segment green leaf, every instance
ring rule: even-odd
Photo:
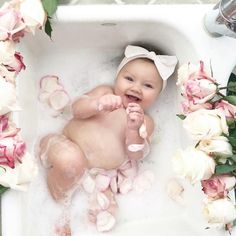
[[[0,195],[1,195],[9,189],[11,188],[0,185]]]
[[[234,85],[231,83],[236,83],[236,75],[233,73],[231,73],[231,74],[228,81],[227,87],[232,87],[230,86]],[[236,95],[236,91],[234,90],[233,92],[232,89],[228,88],[227,88],[226,93],[227,96],[232,95]]]
[[[48,16],[46,23],[45,24],[45,31],[47,35],[51,38],[52,29],[51,24]]]
[[[233,161],[234,162],[236,163],[236,155],[233,155],[230,157]]]
[[[229,136],[228,139],[230,143],[233,147],[236,147],[236,138],[231,136]]]
[[[225,100],[234,105],[236,105],[236,96],[230,95],[231,96],[226,96],[221,99]]]
[[[215,172],[216,174],[220,174],[229,173],[235,170],[236,170],[236,165],[229,165],[225,164],[227,165],[220,165],[216,166]]]
[[[228,118],[230,119],[227,119],[227,124],[230,129],[234,129],[236,126],[235,127],[235,122],[236,120],[232,118]]]
[[[58,0],[42,0],[42,3],[45,11],[47,12],[48,16],[52,17],[55,12],[56,12],[58,3]]]
[[[175,115],[180,118],[182,120],[184,120],[186,117],[186,115],[180,114]]]
[[[234,95],[236,95],[236,88],[236,82],[232,82],[232,81],[228,83],[227,87],[227,91],[230,92],[231,92],[235,93]]]

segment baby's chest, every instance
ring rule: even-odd
[[[99,117],[95,119],[94,120],[94,124],[96,127],[96,129],[101,131],[104,136],[107,134],[108,136],[111,134],[115,134],[122,137],[123,135],[124,137],[127,123],[127,117],[126,113],[124,109],[117,109],[117,110],[110,112],[105,113],[103,114]]]

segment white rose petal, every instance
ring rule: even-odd
[[[11,41],[1,41],[0,44],[0,64],[2,64],[7,65],[12,63],[15,59],[15,44]]]
[[[226,224],[231,223],[235,218],[236,220],[236,210],[234,204],[227,198],[222,198],[224,199],[219,199],[212,201],[208,201],[205,205],[204,210],[203,212],[206,219],[211,226],[220,228],[225,226]]]
[[[177,202],[181,202],[183,198],[182,199],[182,194],[184,191],[184,189],[182,185],[177,179],[174,178],[170,180],[169,181],[167,185],[167,195],[173,200]]]
[[[233,155],[232,151],[232,147],[229,142],[227,138],[223,136],[216,136],[218,137],[213,137],[210,139],[201,140],[197,148],[209,154],[210,153],[214,153],[214,154],[222,156],[226,158],[231,156]]]
[[[172,162],[173,168],[175,172],[179,177],[189,179],[190,183],[194,184],[199,181],[210,178],[214,172],[215,168],[215,163],[213,159],[205,153],[192,147],[189,147],[185,150],[178,150],[174,156],[173,155]]]
[[[28,28],[33,34],[35,33],[35,29],[40,26],[43,26],[46,15],[41,2],[40,0],[23,0],[20,6],[20,11],[23,17],[25,23]]]
[[[219,136],[223,133],[228,134],[228,127],[226,121],[225,115],[219,109],[211,110],[204,109],[200,109],[200,110],[195,111],[187,115],[183,122],[183,126],[193,138],[194,139],[196,140],[209,139],[215,136]]]
[[[4,79],[3,78],[7,81],[13,83],[15,83],[15,71],[8,71],[6,67],[2,65],[0,65],[0,79]]]
[[[102,192],[98,192],[97,195],[97,201],[102,210],[106,210],[109,206],[110,205],[110,201],[107,196],[103,193]]]
[[[111,230],[114,226],[116,221],[115,218],[110,212],[106,211],[100,211],[102,212],[98,213],[97,217],[97,221],[96,223],[98,232],[105,232]]]
[[[95,183],[94,179],[89,175],[86,175],[82,182],[82,185],[84,189],[86,192],[91,194],[91,192],[92,194],[95,188]]]

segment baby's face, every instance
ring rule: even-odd
[[[115,94],[121,96],[125,109],[129,103],[138,103],[144,110],[152,105],[159,94],[162,88],[162,80],[153,62],[145,59],[135,59],[126,64],[121,70],[118,75],[116,79],[115,86]]]

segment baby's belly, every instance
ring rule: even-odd
[[[125,136],[124,127],[116,127],[122,124],[114,124],[114,119],[112,125],[106,122],[97,122],[97,120],[73,120],[64,128],[64,134],[79,146],[87,159],[90,167],[91,168],[97,167],[95,168],[111,169],[119,167],[124,161],[126,157],[125,150]]]

